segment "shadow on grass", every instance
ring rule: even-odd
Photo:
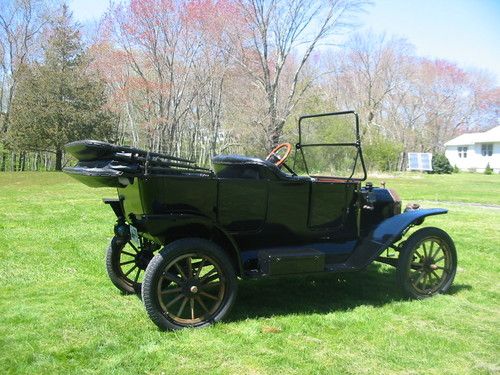
[[[359,306],[382,306],[393,302],[409,300],[400,291],[395,280],[395,269],[374,262],[366,270],[349,273],[332,273],[274,278],[256,279],[248,279],[239,281],[237,298],[231,312],[225,321],[237,321],[252,318],[270,317],[276,315],[320,313],[326,313],[334,311],[346,311]],[[465,284],[453,284],[447,294],[453,295],[465,290],[471,290],[473,286]],[[134,295],[141,300],[140,291]]]
[[[238,296],[231,313],[226,320],[231,321],[236,321],[248,318],[267,317],[275,315],[319,313],[326,313],[334,311],[346,311],[362,305],[369,306],[382,306],[397,301],[407,300],[400,291],[395,282],[395,270],[375,263],[371,265],[364,271],[340,274],[322,274],[307,276],[244,280],[239,283]],[[469,285],[457,284],[450,289],[449,294],[455,294],[463,290],[469,290],[473,288]]]
[[[446,294],[453,295],[457,294],[462,291],[469,291],[473,289],[474,288],[470,285],[466,284],[453,284],[450,288]]]

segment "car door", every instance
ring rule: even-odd
[[[312,229],[323,230],[334,233],[339,232],[345,223],[349,215],[352,208],[354,191],[353,184],[344,182],[315,180],[311,186],[311,197],[310,201],[308,226]]]

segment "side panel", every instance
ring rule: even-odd
[[[135,178],[133,184],[123,188],[118,188],[118,195],[122,205],[127,221],[134,217],[139,218],[143,215],[157,215],[161,214],[182,212],[187,213],[192,213],[215,219],[215,215],[217,198],[217,184],[215,179],[205,177],[189,176],[150,176],[147,178]]]
[[[232,232],[239,246],[242,251],[262,249],[263,248],[303,243],[309,241],[311,235],[310,231],[307,227],[307,219],[309,196],[309,181],[292,181],[268,180],[266,182],[268,187],[267,210],[266,220],[259,232]],[[260,205],[260,203],[253,200],[249,203]]]
[[[307,225],[307,220],[309,203],[310,185],[310,181],[283,181],[275,180],[269,182],[269,207],[268,220],[266,226],[267,241],[261,245],[264,247],[291,243],[304,242],[310,235]]]
[[[351,206],[356,185],[353,184],[329,182],[313,182],[311,186],[311,201],[310,205],[308,226],[312,229],[328,229],[332,231],[338,230],[345,222],[348,208]]]
[[[259,233],[233,233],[242,251],[249,251],[263,249],[271,249],[281,247],[291,248],[298,246],[314,243],[336,244],[357,239],[357,231],[355,197],[354,190],[357,184],[338,184],[339,188],[328,185],[323,200],[328,200],[335,189],[339,189],[342,193],[332,198],[332,205],[327,205],[328,208],[337,212],[333,219],[338,221],[334,227],[328,226],[312,228],[308,225],[311,194],[311,180],[300,179],[295,181],[269,180],[269,189],[267,219],[265,224]],[[328,222],[328,210],[324,210],[325,222]],[[250,254],[244,255],[245,259],[252,258]],[[319,200],[317,208],[322,209]],[[344,214],[346,206],[350,210]],[[337,203],[341,208],[336,207]]]
[[[121,202],[123,211],[126,219],[130,222],[131,215],[135,216],[142,215],[144,212],[141,201],[140,192],[139,179],[134,177],[133,183],[126,187],[117,189],[118,197]]]
[[[261,229],[266,219],[267,209],[267,199],[268,195],[267,186],[267,181],[263,180],[240,179],[235,178],[233,179],[219,179],[218,186],[218,221],[220,225],[230,232],[236,232],[257,231]]]
[[[217,183],[216,179],[204,177],[190,176],[179,176],[159,177],[151,176],[147,178],[139,181],[139,187],[141,191],[142,203],[145,214],[155,215],[175,212],[190,213],[204,216],[215,220],[217,197]]]

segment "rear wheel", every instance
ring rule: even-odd
[[[106,260],[106,267],[108,275],[113,284],[121,291],[126,294],[140,293],[144,272],[154,255],[155,244],[147,240],[140,237],[140,244],[135,244],[130,241],[126,242],[117,237],[114,237],[107,251]]]
[[[168,245],[157,255],[153,259],[147,268],[142,289],[142,297],[148,314],[154,323],[161,329],[172,330],[187,327],[203,327],[221,320],[227,315],[235,299],[237,290],[237,282],[234,269],[228,257],[220,247],[209,241],[197,238],[189,238],[175,241]]]
[[[432,227],[427,227],[419,230],[412,234],[405,243],[401,250],[398,262],[397,271],[397,277],[398,283],[406,295],[412,298],[421,299],[429,297],[439,293],[445,293],[449,289],[453,282],[456,273],[457,263],[457,255],[455,245],[449,235],[441,229]]]

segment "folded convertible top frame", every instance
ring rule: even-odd
[[[131,177],[139,175],[160,174],[166,173],[167,174],[175,170],[179,172],[213,175],[213,170],[197,166],[194,161],[188,159],[180,158],[160,153],[148,151],[132,147],[115,145],[106,142],[91,140],[83,140],[70,143],[66,145],[66,150],[74,156],[78,161],[78,165],[74,168],[70,168],[73,173],[82,174],[91,173],[95,174],[99,168],[101,173],[107,176],[111,173],[110,170],[123,173]]]

